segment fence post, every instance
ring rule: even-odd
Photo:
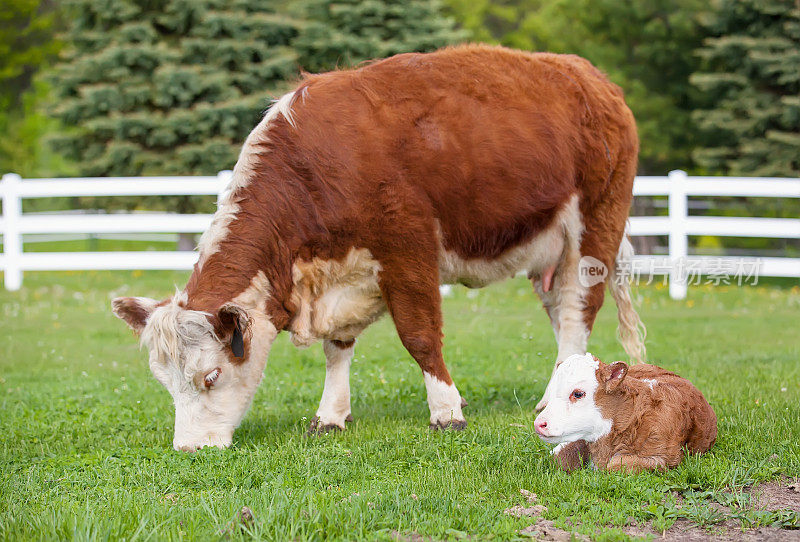
[[[8,173],[2,176],[2,189],[3,215],[5,227],[3,233],[4,254],[5,258],[4,279],[6,290],[15,291],[21,288],[23,275],[21,267],[22,245],[22,236],[19,230],[19,221],[22,210],[21,200],[19,196],[18,189],[21,178],[18,174]]]
[[[685,299],[687,292],[687,278],[685,268],[687,263],[688,249],[688,237],[686,231],[686,225],[688,213],[687,180],[687,172],[680,170],[675,170],[668,173],[669,183],[669,199],[668,203],[670,227],[669,242],[669,294],[672,299]]]

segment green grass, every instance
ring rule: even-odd
[[[83,239],[53,240],[34,242],[24,242],[23,251],[27,253],[52,252],[80,252],[85,251],[92,252],[97,251],[101,252],[112,251],[133,251],[137,250],[148,251],[172,251],[177,250],[177,242],[173,241],[132,239],[128,240],[118,239],[92,238],[87,237]],[[0,239],[0,252],[3,248],[2,238]]]
[[[97,251],[101,252],[110,251],[133,251],[137,250],[154,251],[172,251],[177,250],[177,242],[148,240],[144,241],[135,240],[104,239],[82,239],[25,243],[24,252],[62,252]]]
[[[419,369],[400,344],[389,319],[381,320],[360,338],[352,371],[354,422],[342,433],[307,439],[305,431],[323,390],[324,360],[320,345],[297,351],[283,334],[274,346],[261,387],[230,449],[183,454],[171,449],[173,407],[168,393],[154,380],[131,332],[109,312],[109,300],[116,295],[166,296],[187,279],[184,273],[89,272],[81,273],[28,273],[21,292],[0,294],[0,539],[216,539],[243,505],[252,508],[256,521],[249,530],[227,533],[231,538],[372,540],[389,537],[392,530],[442,538],[512,539],[532,520],[504,515],[503,509],[524,502],[520,487],[537,493],[549,519],[603,539],[622,539],[620,528],[630,519],[667,527],[680,513],[705,526],[717,522],[711,502],[737,495],[744,486],[783,475],[800,476],[800,338],[797,333],[800,288],[693,288],[687,301],[670,301],[665,288],[640,287],[641,314],[648,327],[649,359],[692,380],[705,394],[719,415],[719,440],[711,452],[664,474],[621,475],[587,470],[569,475],[556,469],[545,446],[532,432],[533,408],[544,389],[555,354],[553,333],[527,281],[513,280],[470,295],[460,287],[445,303],[445,354],[451,373],[470,406],[465,410],[470,426],[462,433],[429,431],[424,387]],[[615,336],[615,309],[609,300],[599,317],[589,350],[606,360],[625,359]],[[692,506],[677,511],[670,489],[684,492]],[[774,522],[774,517],[747,516],[741,523]]]

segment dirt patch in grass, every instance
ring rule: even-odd
[[[654,530],[651,522],[623,527],[622,531],[629,536],[657,541],[678,542],[701,542],[711,540],[719,542],[752,542],[768,540],[778,542],[800,542],[800,530],[762,525],[751,528],[743,528],[742,515],[747,516],[747,512],[766,513],[790,510],[800,515],[800,487],[797,480],[780,479],[762,484],[749,490],[750,499],[748,509],[731,507],[712,501],[703,501],[713,514],[715,523],[704,527],[687,518],[678,517],[666,531],[658,532]],[[538,503],[537,495],[523,489],[519,492],[527,499],[527,504],[513,506],[504,510],[505,515],[521,518],[530,518],[534,523],[518,531],[520,535],[537,540],[552,542],[589,541],[591,537],[557,527],[553,521],[540,517],[548,511],[546,507]],[[433,542],[437,539],[414,532],[390,531],[390,538],[399,542]],[[674,497],[680,509],[690,504],[678,492]],[[450,539],[480,539],[480,537],[458,532],[456,536],[449,536]],[[765,516],[761,516],[762,521],[772,521]],[[750,520],[757,520],[757,516],[751,516]]]
[[[504,513],[515,517],[529,517],[537,519],[534,523],[518,531],[520,535],[531,537],[537,540],[565,542],[574,540],[579,541],[589,540],[588,537],[574,533],[555,527],[554,522],[540,517],[543,513],[547,512],[547,507],[537,503],[538,498],[536,494],[524,489],[520,489],[520,493],[527,499],[528,506],[518,505],[512,507],[505,510]]]
[[[800,531],[767,527],[745,530],[741,529],[739,522],[727,520],[708,529],[703,528],[686,519],[678,519],[670,528],[663,533],[655,533],[646,525],[644,529],[637,527],[628,527],[623,530],[626,534],[636,537],[650,537],[654,540],[672,542],[698,542],[711,540],[719,542],[753,542],[766,540],[780,542],[799,541],[800,537]]]
[[[425,537],[415,532],[401,532],[394,530],[389,532],[389,537],[393,540],[400,542],[433,542],[435,539],[431,537]]]
[[[708,504],[725,519],[705,528],[686,518],[678,518],[665,532],[654,532],[651,521],[646,524],[625,527],[623,531],[631,537],[645,537],[672,542],[690,542],[712,540],[722,542],[744,542],[768,540],[780,542],[787,541],[800,541],[800,530],[763,525],[752,528],[744,528],[742,521],[735,516],[737,511],[718,503],[713,502]],[[749,512],[769,512],[790,511],[800,514],[800,488],[797,481],[782,479],[765,483],[753,488],[748,492],[751,496]],[[738,510],[746,514],[747,510]],[[679,495],[678,501],[682,501]]]
[[[445,538],[435,538],[431,536],[424,536],[414,531],[402,532],[395,530],[389,531],[389,539],[399,542],[444,542],[452,540],[465,540],[470,541],[477,540],[481,540],[481,537],[477,535],[471,535],[466,532],[450,529],[446,533]]]
[[[535,505],[527,507],[521,505],[517,505],[512,507],[505,510],[504,511],[505,514],[514,516],[515,517],[536,517],[541,516],[548,509],[542,505]]]
[[[542,518],[538,518],[535,523],[518,531],[522,535],[531,537],[536,540],[547,541],[565,542],[574,541],[590,541],[589,537],[568,531],[555,527],[553,522]]]
[[[751,492],[755,499],[755,504],[758,509],[773,511],[788,509],[800,513],[800,481],[784,479],[765,483],[760,486]]]

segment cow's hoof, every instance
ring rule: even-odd
[[[307,434],[309,436],[315,436],[344,430],[344,428],[336,424],[326,424],[322,422],[318,416],[314,416],[311,420]],[[353,420],[352,415],[348,415],[345,419],[346,422],[352,422]]]
[[[467,426],[467,420],[450,420],[445,423],[439,422],[430,424],[429,427],[432,430],[442,430],[451,429],[457,431],[464,430]]]

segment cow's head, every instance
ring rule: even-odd
[[[226,303],[213,313],[190,310],[185,307],[185,295],[178,294],[165,302],[141,297],[114,298],[112,305],[114,313],[128,324],[140,337],[141,343],[149,349],[149,363],[152,373],[171,393],[175,407],[175,428],[173,445],[176,450],[191,451],[207,446],[226,447],[231,444],[233,433],[247,410],[262,376],[269,350],[278,332],[262,311],[248,310],[234,303]]]
[[[546,442],[556,444],[583,440],[593,442],[609,432],[612,426],[612,420],[605,417],[596,401],[598,388],[611,389],[622,381],[627,371],[627,365],[621,362],[610,365],[606,365],[587,353],[570,356],[557,367],[551,379],[552,394],[546,408],[537,416],[534,425],[539,437]]]

